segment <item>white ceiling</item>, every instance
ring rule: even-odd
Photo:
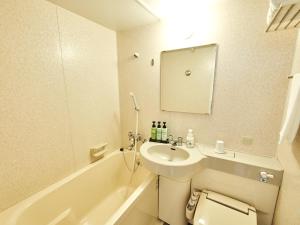
[[[130,29],[135,27],[153,23],[158,21],[158,17],[155,16],[144,3],[149,3],[149,0],[145,1],[135,0],[47,0],[66,9],[102,25],[113,30],[117,31]],[[158,0],[153,0],[151,1],[155,2]]]

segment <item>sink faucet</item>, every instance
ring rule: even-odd
[[[171,150],[176,150],[176,148],[175,148],[177,145],[177,141],[175,140],[173,140],[173,135],[169,135],[168,139],[170,144],[171,144]]]
[[[177,142],[176,140],[172,140],[171,142],[170,140],[171,148],[169,148],[173,151],[175,151],[176,150]]]
[[[169,135],[168,139],[170,144],[171,144],[172,147],[181,146],[182,146],[183,138],[182,137],[178,137],[177,140],[175,140],[173,139],[173,135]]]
[[[176,147],[177,145],[177,141],[176,140],[172,140],[171,142],[170,140],[170,143],[172,147]]]

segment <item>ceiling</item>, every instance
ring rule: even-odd
[[[158,0],[47,0],[66,9],[102,25],[110,29],[118,31],[123,30],[127,30],[136,27],[156,22],[160,19],[152,12],[148,6],[149,1],[155,4]]]

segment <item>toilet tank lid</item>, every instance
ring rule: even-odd
[[[208,199],[215,202],[230,208],[234,209],[243,213],[248,214],[250,209],[252,212],[256,212],[255,208],[247,204],[229,197],[219,194],[218,193],[206,190],[203,190],[202,193],[206,195],[206,199]]]

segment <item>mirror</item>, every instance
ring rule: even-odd
[[[161,79],[161,110],[166,111],[185,112],[190,113],[211,114],[211,109],[213,93],[214,80],[216,63],[217,49],[217,45],[215,44],[201,46],[188,48],[161,52],[161,69],[160,73]]]

